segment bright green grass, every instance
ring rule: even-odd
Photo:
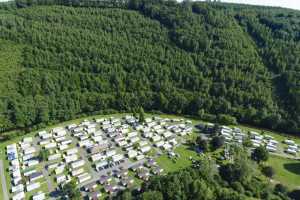
[[[271,156],[268,161],[267,164],[271,166],[275,169],[275,173],[274,180],[278,181],[287,186],[291,188],[295,188],[300,186],[300,161],[284,158],[276,156]]]
[[[173,158],[171,159],[166,155],[165,154],[157,158],[156,160],[161,167],[166,171],[164,172],[172,172],[177,171],[181,169],[183,169],[191,165],[192,163],[190,157],[194,159],[198,159],[199,158],[196,152],[185,145],[181,145],[181,146],[176,148],[175,151],[177,153],[181,156],[180,157],[176,159]]]

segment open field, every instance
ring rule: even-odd
[[[275,173],[274,180],[278,181],[292,189],[300,187],[300,161],[298,160],[294,160],[280,157],[276,156],[271,156],[268,161],[267,164],[271,166],[275,169]]]
[[[178,154],[180,156],[177,158],[169,158],[168,155],[163,155],[157,158],[157,161],[160,166],[166,170],[166,172],[172,172],[177,171],[181,169],[183,169],[191,165],[192,163],[191,159],[190,158],[196,159],[198,158],[198,154],[194,151],[188,148],[190,147],[183,145],[177,148],[176,148],[174,152]]]

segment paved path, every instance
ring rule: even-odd
[[[45,177],[48,187],[48,191],[50,192],[54,191],[54,188],[51,181],[49,177],[49,173],[48,172],[45,168],[45,166],[43,166],[43,168],[42,172],[44,177]]]
[[[4,161],[0,160],[0,167],[1,183],[2,183],[1,186],[2,184],[3,198],[5,200],[9,200],[9,197],[7,189],[5,174],[5,170],[4,167],[3,162]]]
[[[50,192],[54,191],[55,188],[53,186],[49,176],[49,172],[46,169],[46,165],[44,161],[42,164],[42,171],[43,175],[46,180],[48,188],[48,192],[50,193]],[[33,145],[36,149],[37,151],[41,151],[41,148],[39,144],[38,143],[40,142],[40,138],[39,138],[35,140],[34,139]]]

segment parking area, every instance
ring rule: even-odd
[[[80,123],[54,128],[49,131],[40,131],[33,137],[26,137],[19,141],[6,146],[6,155],[9,162],[9,183],[10,198],[15,200],[22,199],[56,199],[58,193],[63,185],[74,179],[82,192],[82,196],[88,199],[93,199],[115,194],[119,191],[132,187],[139,187],[141,181],[147,181],[151,175],[164,174],[164,169],[156,163],[156,158],[164,154],[172,153],[175,148],[182,144],[185,136],[193,132],[192,122],[188,120],[176,118],[169,119],[155,116],[146,118],[141,124],[138,119],[130,115],[122,117],[114,117],[100,118],[92,120],[84,120]]]

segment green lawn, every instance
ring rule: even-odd
[[[196,152],[190,149],[189,148],[189,147],[185,145],[181,145],[181,146],[176,148],[175,151],[177,153],[181,156],[180,157],[176,159],[171,159],[166,155],[165,154],[157,158],[156,160],[160,167],[161,166],[165,171],[166,172],[172,172],[177,171],[181,169],[183,169],[191,165],[192,164],[192,160],[191,162],[190,157],[194,158],[192,159],[197,159],[199,158]]]
[[[299,187],[300,185],[300,161],[294,160],[289,159],[276,156],[271,156],[267,164],[271,166],[275,169],[275,173],[274,180],[278,181],[291,188]]]

